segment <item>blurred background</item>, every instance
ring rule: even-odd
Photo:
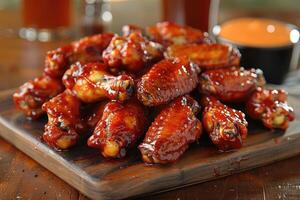
[[[275,19],[293,24],[300,27],[300,0],[184,0],[0,0],[0,42],[2,47],[0,47],[0,73],[15,73],[19,76],[0,76],[0,90],[18,86],[23,82],[41,73],[43,67],[43,63],[45,52],[58,47],[71,41],[87,35],[108,31],[120,33],[122,25],[127,24],[134,24],[144,27],[151,25],[163,20],[169,20],[182,24],[186,24],[196,28],[211,32],[212,27],[230,19],[241,17],[265,17]],[[292,83],[299,85],[300,79],[297,74],[296,80]],[[292,76],[292,81],[296,78]]]
[[[123,0],[0,0],[0,28],[19,28],[24,25],[23,12],[23,8],[22,4],[28,2],[32,4],[38,4],[38,2],[50,2],[53,6],[48,12],[58,7],[64,1],[70,6],[70,13],[64,13],[71,16],[68,24],[73,30],[78,32],[83,23],[88,23],[88,17],[96,21],[93,23],[103,23],[107,31],[120,33],[122,25],[127,24],[136,24],[143,27],[154,24],[159,21],[167,19],[169,17],[172,21],[176,21],[180,23],[185,23],[190,16],[202,15],[197,13],[205,3],[210,1],[205,0]],[[232,18],[244,16],[267,17],[282,20],[300,26],[300,0],[210,0],[217,5],[219,11],[215,13],[218,22],[222,22]],[[170,10],[176,14],[170,16]],[[194,21],[201,21],[201,19],[194,18]],[[92,9],[100,10],[98,12]]]

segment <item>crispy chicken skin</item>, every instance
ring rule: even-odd
[[[221,101],[229,103],[242,102],[248,98],[254,91],[258,86],[264,86],[265,82],[262,71],[258,69],[251,69],[247,70],[243,68],[233,67],[230,68],[226,68],[210,70],[203,72],[200,76],[200,80],[199,89],[201,94],[210,95],[214,96]]]
[[[81,134],[85,131],[86,127],[81,119],[80,112],[80,102],[69,90],[65,90],[65,91],[61,93],[47,102],[43,104],[42,108],[48,115],[48,122],[45,126],[45,131],[43,135],[43,139],[48,145],[53,147],[57,149],[67,149],[75,145],[79,139],[80,134]]]
[[[180,25],[170,22],[160,22],[153,26],[151,26],[146,28],[146,33],[149,37],[152,40],[161,44],[165,47],[175,44],[200,43],[209,43],[211,42],[209,38],[207,33],[200,30],[195,29],[188,26],[184,26]]]
[[[37,78],[36,78],[25,83],[13,94],[13,99],[16,106],[19,109],[25,114],[25,116],[31,119],[36,119],[40,117],[44,112],[41,108],[43,103],[47,101],[58,94],[64,90],[64,88],[60,80],[59,79],[55,79],[48,76],[41,76]]]
[[[76,96],[82,101],[87,103],[96,102],[107,98],[115,100],[124,101],[130,98],[133,93],[134,89],[134,83],[133,79],[129,76],[124,74],[124,75],[115,76],[111,75],[107,72],[107,68],[104,64],[98,63],[90,63],[83,65],[76,63],[71,66],[69,70],[67,70],[63,77],[63,82],[67,89],[71,89]]]
[[[213,69],[227,67],[235,66],[239,66],[240,60],[241,55],[237,49],[227,45],[219,44],[182,44],[180,45],[173,45],[167,48],[166,55],[167,58],[186,57],[195,63],[203,70]]]
[[[69,67],[72,64],[76,62],[86,63],[91,62],[98,62],[102,61],[102,54],[103,50],[107,47],[112,38],[113,38],[114,34],[110,33],[104,33],[86,37],[65,46],[52,51],[47,52],[45,60],[45,66],[44,73],[52,77],[60,78]]]
[[[210,96],[203,96],[201,100],[201,105],[204,106],[204,110],[202,114],[202,121],[204,129],[209,136],[212,142],[216,145],[218,149],[222,151],[226,151],[241,148],[244,140],[246,138],[248,130],[247,128],[248,124],[245,118],[245,114],[242,112],[231,108],[223,104],[214,97]]]
[[[271,129],[275,128],[284,130],[288,128],[289,122],[294,120],[295,116],[293,108],[288,105],[286,101],[287,99],[287,93],[283,90],[268,89],[258,88],[251,96],[246,103],[246,109],[247,113],[251,118],[260,120],[263,122],[264,126]]]
[[[200,108],[198,104],[195,100],[188,96],[181,96],[176,99],[172,102],[159,113],[149,128],[143,141],[139,146],[139,151],[140,149],[142,155],[142,159],[147,163],[159,163],[164,164],[176,161],[187,149],[190,143],[191,143],[198,139],[202,133],[202,127],[201,122],[197,119],[196,115]]]
[[[142,36],[140,32],[133,32],[126,36],[115,36],[111,41],[107,49],[103,51],[103,59],[105,63],[109,66],[112,72],[117,72],[123,69],[132,72],[137,72],[145,67],[145,66],[150,64],[163,58],[163,50],[161,45],[157,43],[150,41],[146,38]]]
[[[115,101],[110,102],[104,107],[104,111],[101,119],[96,126],[93,135],[89,138],[88,143],[89,147],[98,148],[104,157],[118,158],[126,156],[127,149],[134,146],[139,138],[145,133],[145,129],[147,125],[147,119],[145,113],[144,107],[137,100],[131,100],[123,104]]]
[[[137,83],[137,97],[144,105],[149,106],[155,106],[166,103],[171,100],[177,97],[185,94],[190,92],[197,86],[198,82],[198,74],[201,72],[198,66],[184,58],[177,58],[175,59],[166,59],[159,62],[152,66],[148,73],[142,76],[141,80]]]

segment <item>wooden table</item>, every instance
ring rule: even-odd
[[[151,196],[145,197],[140,199],[188,199],[291,199],[300,199],[300,156],[293,158],[270,165],[217,180]],[[86,197],[44,168],[27,156],[0,138],[0,199],[87,199]],[[37,42],[30,42],[13,38],[0,38],[0,90],[16,87],[25,81],[41,73],[43,65],[43,56],[46,51],[59,46],[60,42],[41,43]]]

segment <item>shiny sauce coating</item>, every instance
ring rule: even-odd
[[[201,122],[197,119],[196,114],[200,109],[198,104],[195,100],[188,96],[183,96],[177,98],[161,111],[152,123],[148,130],[144,139],[143,143],[139,145],[143,160],[148,163],[169,163],[178,160],[181,155],[185,152],[189,144],[193,142],[200,137],[202,131],[202,127]]]
[[[257,88],[257,89],[251,96],[246,103],[246,107],[247,113],[252,118],[261,120],[266,128],[276,128],[284,130],[288,128],[289,122],[295,120],[295,114],[292,108],[288,105],[287,101],[287,93],[282,90],[274,90],[276,89],[270,90],[261,88]]]
[[[257,69],[258,70],[252,69],[247,70],[243,68],[231,67],[232,68],[227,68],[211,70],[205,72],[200,75],[200,80],[199,89],[201,93],[214,96],[218,99],[225,102],[241,102],[247,99],[255,89],[259,86],[263,86],[265,83],[265,81],[261,70]]]
[[[139,100],[145,105],[150,106],[154,106],[166,103],[171,100],[179,96],[190,92],[197,86],[198,82],[198,75],[200,71],[199,67],[195,64],[184,58],[178,58],[174,59],[166,59],[161,61],[157,63],[151,68],[149,72],[145,74],[137,84],[137,95]]]
[[[96,125],[93,135],[89,138],[88,143],[89,147],[98,148],[104,157],[110,157],[117,158],[124,157],[126,154],[127,148],[133,147],[136,143],[139,138],[144,134],[147,124],[147,120],[146,113],[142,105],[138,101],[134,100],[130,100],[130,101],[123,104],[119,102],[112,101],[105,105],[102,117],[100,121]]]
[[[240,60],[240,55],[239,51],[235,48],[226,45],[220,44],[184,44],[180,45],[173,45],[169,47],[166,52],[167,57],[171,58],[182,57],[186,57],[195,63],[203,70],[219,68],[226,67],[235,66],[239,66]]]
[[[43,104],[42,109],[47,112],[48,116],[48,122],[45,126],[45,131],[43,135],[43,139],[51,146],[58,149],[67,149],[76,144],[79,138],[79,134],[85,133],[86,127],[84,123],[81,119],[80,112],[80,106],[81,102],[68,90],[65,90],[64,92],[51,99],[51,100]]]
[[[246,138],[248,130],[247,129],[248,123],[245,118],[245,114],[240,111],[231,108],[223,104],[219,101],[213,97],[201,97],[206,98],[203,102],[204,107],[202,122],[205,130],[208,134],[213,143],[217,146],[219,150],[226,151],[234,149],[237,149],[242,147],[243,140]]]
[[[161,44],[166,47],[170,45],[176,44],[197,43],[210,43],[210,39],[208,38],[208,34],[206,33],[188,26],[181,26],[177,24],[170,22],[161,22],[159,23],[158,23],[154,26],[147,27],[146,31],[149,37],[153,40]]]

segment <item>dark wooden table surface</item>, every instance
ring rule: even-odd
[[[142,199],[168,199],[172,200],[195,199],[300,199],[300,156],[299,156],[263,167],[209,182],[188,187],[141,198]],[[0,199],[58,199],[62,200],[71,199],[89,199],[83,195],[40,165],[5,141],[0,138]],[[25,81],[41,73],[43,65],[43,56],[47,50],[60,46],[62,42],[52,42],[46,43],[30,42],[14,38],[0,38],[0,90],[16,87]]]

